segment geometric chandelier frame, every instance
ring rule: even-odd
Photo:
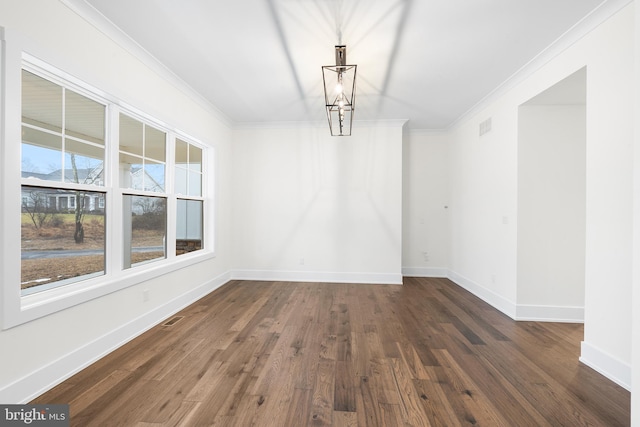
[[[356,77],[357,65],[346,65],[346,45],[335,45],[336,66],[322,66],[325,101],[326,112],[331,133],[332,136],[351,136],[352,124],[355,107]]]

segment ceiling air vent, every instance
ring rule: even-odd
[[[492,125],[492,120],[493,119],[489,118],[479,124],[479,136],[482,136],[487,133],[491,131]]]

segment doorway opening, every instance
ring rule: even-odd
[[[585,274],[586,184],[586,80],[587,72],[586,66],[519,106],[518,115],[518,203],[517,284],[517,319],[522,320],[584,322]]]

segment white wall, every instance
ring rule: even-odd
[[[585,257],[586,133],[586,110],[584,105],[526,105],[519,107],[518,173],[518,193],[517,292],[518,318],[526,318],[530,320],[584,320]]]
[[[452,233],[450,267],[450,277],[462,286],[472,291],[512,317],[517,317],[517,150],[517,114],[518,106],[583,67],[587,66],[587,138],[585,290],[585,332],[581,360],[626,387],[630,387],[631,367],[632,199],[632,168],[633,106],[634,8],[632,4],[627,6],[478,112],[468,117],[453,130],[451,150],[451,223]],[[488,117],[492,118],[492,131],[482,137],[478,137],[478,124]]]
[[[450,278],[512,317],[515,317],[516,283],[517,143],[517,109],[494,107],[463,123],[452,131],[449,157],[451,198],[450,208],[451,224]],[[491,118],[492,130],[479,137],[479,123]]]
[[[233,145],[234,243],[235,277],[290,280],[401,283],[402,122],[393,122],[355,128],[351,137],[331,137],[326,127],[301,127],[270,129],[239,129],[234,132]]]
[[[215,147],[216,160],[215,179],[210,180],[216,189],[215,231],[216,257],[194,265],[72,307],[33,321],[0,332],[0,402],[15,403],[27,401],[57,382],[184,306],[225,282],[231,265],[230,236],[230,148],[231,130],[216,115],[215,111],[205,106],[191,95],[178,89],[179,85],[151,70],[141,60],[113,42],[110,38],[89,24],[60,2],[27,0],[21,1],[0,0],[0,26],[5,27],[8,33],[23,39],[31,54],[142,111],[189,135]],[[149,300],[143,301],[143,290],[148,290]],[[10,116],[19,117],[19,112],[12,111]],[[3,144],[16,142],[3,140]],[[20,66],[19,62],[10,65]]]
[[[588,66],[587,109],[587,197],[585,331],[581,360],[609,376],[617,378],[628,387],[630,383],[631,343],[632,238],[633,212],[633,93],[634,75],[633,62],[634,23],[633,4],[599,28],[599,33],[590,34],[585,43],[591,46],[587,56]]]
[[[446,277],[448,266],[450,231],[448,206],[449,202],[448,137],[447,132],[409,131],[405,133],[403,155],[403,243],[402,256],[403,276]]]

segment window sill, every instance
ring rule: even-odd
[[[155,263],[124,270],[112,275],[105,275],[76,282],[56,288],[20,297],[20,310],[13,313],[6,313],[2,329],[8,329],[16,326],[100,297],[144,282],[175,271],[215,258],[214,251],[198,251],[193,253],[183,255]]]

